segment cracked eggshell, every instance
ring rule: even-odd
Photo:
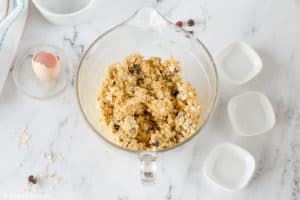
[[[47,81],[53,80],[57,78],[59,74],[60,70],[60,59],[58,56],[54,55],[51,53],[43,51],[42,51],[35,54],[32,59],[32,67],[35,74],[40,80]]]

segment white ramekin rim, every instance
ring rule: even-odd
[[[32,1],[34,4],[38,9],[39,10],[44,14],[48,15],[46,16],[61,17],[71,17],[79,15],[83,13],[91,7],[91,5],[96,1],[94,0],[89,0],[88,4],[85,5],[85,6],[78,10],[74,12],[70,13],[63,14],[52,12],[48,10],[44,7],[40,5],[37,1],[38,0],[32,0]]]

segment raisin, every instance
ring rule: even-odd
[[[134,68],[132,67],[128,67],[128,71],[131,73],[134,73]]]
[[[140,68],[138,64],[134,64],[133,67],[134,68],[134,72],[138,75],[140,74]]]
[[[144,79],[142,78],[138,78],[136,82],[137,85],[141,85],[142,84]]]
[[[187,23],[189,26],[193,26],[195,23],[193,19],[189,19]]]
[[[120,127],[118,124],[114,123],[113,125],[114,129],[118,131]]]
[[[172,95],[176,97],[178,97],[176,96],[180,93],[179,92],[178,90],[174,90],[173,92],[172,90]]]
[[[37,182],[37,178],[36,178],[32,175],[31,174],[28,178],[28,182],[32,184],[36,184]]]
[[[181,21],[177,21],[176,24],[178,27],[182,27],[183,26],[183,22]]]
[[[159,146],[159,142],[157,141],[156,141],[152,143],[153,146],[158,147]]]

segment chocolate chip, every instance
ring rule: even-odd
[[[32,184],[36,184],[37,182],[37,178],[36,178],[32,175],[31,174],[28,178],[28,182]]]
[[[140,68],[138,64],[134,64],[133,67],[136,74],[139,75],[140,73]]]
[[[193,26],[195,23],[193,19],[189,19],[187,23],[189,26]]]
[[[178,27],[182,27],[183,26],[183,22],[181,21],[177,21],[176,24]]]
[[[193,31],[189,31],[189,33],[193,34],[194,32]]]
[[[144,79],[142,78],[138,78],[136,82],[137,85],[141,85],[142,84]]]
[[[167,82],[172,82],[172,78],[168,77],[166,79]]]
[[[134,69],[133,68],[129,68],[128,70],[130,73],[134,73]]]
[[[118,124],[114,123],[113,125],[114,129],[118,131],[120,127]]]
[[[146,110],[144,110],[143,113],[145,115],[150,116],[152,114],[150,113]]]
[[[159,142],[157,141],[156,141],[152,143],[153,146],[158,147],[159,146]]]
[[[176,97],[179,93],[179,91],[178,90],[174,90],[173,92],[172,90],[172,95]]]

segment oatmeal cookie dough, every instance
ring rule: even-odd
[[[170,59],[163,61],[158,57],[152,57],[146,60],[142,55],[136,54],[127,56],[123,63],[116,63],[109,67],[102,82],[100,91],[97,97],[98,108],[103,116],[104,121],[109,128],[114,137],[116,143],[126,148],[133,150],[161,150],[169,148],[185,140],[195,133],[200,123],[201,108],[196,89],[191,84],[180,77],[180,63],[171,56]]]

